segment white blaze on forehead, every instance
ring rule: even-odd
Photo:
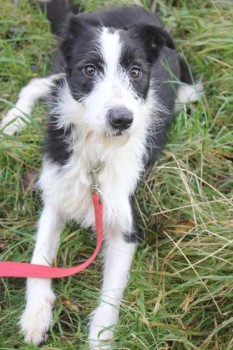
[[[101,50],[102,52],[104,61],[106,65],[107,70],[107,74],[111,74],[109,75],[115,74],[119,65],[119,61],[121,52],[121,46],[119,33],[118,31],[114,31],[114,32],[109,29],[104,27],[100,37]]]

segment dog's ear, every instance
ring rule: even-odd
[[[93,27],[96,27],[100,25],[99,22],[98,22],[93,19],[85,20],[79,15],[75,15],[72,13],[70,14],[69,14],[65,25],[62,37],[63,37],[63,40],[60,46],[62,52],[66,60],[69,61],[70,57],[72,53],[72,48],[73,48],[78,37],[79,37],[83,35],[84,40],[88,41],[88,38],[92,38],[93,36]]]
[[[73,14],[74,13],[70,13],[68,16],[65,28],[64,34],[64,38],[68,38],[67,37],[71,39],[76,36],[80,34],[84,28],[84,26],[82,22],[78,16]]]
[[[62,33],[63,40],[61,43],[60,48],[66,60],[69,61],[74,43],[75,42],[75,38],[82,33],[84,29],[84,25],[83,24],[77,16],[73,14],[69,14],[67,18],[67,20]]]
[[[137,25],[130,26],[128,30],[128,36],[134,40],[141,43],[145,48],[148,57],[148,61],[152,63],[159,55],[160,51],[163,46],[166,46],[171,49],[175,49],[175,45],[172,39],[168,33],[164,30],[158,27],[150,25],[144,24],[135,24]]]

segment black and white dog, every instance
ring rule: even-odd
[[[142,177],[153,164],[166,139],[167,130],[175,110],[187,102],[199,99],[201,91],[201,84],[193,85],[187,66],[175,49],[174,42],[159,20],[152,14],[139,7],[123,7],[87,14],[71,15],[67,21],[66,30],[60,49],[60,55],[55,68],[55,74],[44,78],[35,79],[22,89],[15,107],[4,118],[1,126],[4,133],[13,134],[21,130],[29,120],[27,116],[38,99],[46,99],[50,109],[44,152],[43,165],[39,183],[43,198],[44,206],[38,226],[37,238],[32,262],[45,265],[52,264],[63,225],[67,220],[74,220],[84,227],[95,227],[93,206],[91,201],[90,188],[91,181],[88,170],[104,157],[104,164],[98,179],[102,192],[105,247],[103,251],[104,260],[103,279],[99,305],[91,315],[89,338],[91,349],[110,349],[114,326],[118,322],[119,306],[127,283],[130,267],[137,244],[138,236],[132,205],[132,198]],[[26,296],[27,304],[20,321],[20,326],[27,342],[38,344],[43,341],[52,322],[52,313],[55,296],[49,279],[28,279]]]

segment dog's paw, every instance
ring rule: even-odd
[[[18,134],[24,128],[26,124],[25,120],[27,119],[21,112],[14,108],[8,111],[8,112],[5,116],[4,115],[1,122],[0,123],[0,130],[4,133],[12,136]]]
[[[114,330],[118,320],[119,310],[116,306],[113,306],[109,304],[102,303],[100,306],[95,309],[91,316],[89,331],[89,338],[90,350],[111,350],[113,342]]]
[[[110,343],[105,341],[90,341],[90,345],[89,349],[92,350],[111,350],[112,348]]]
[[[40,304],[36,299],[36,295],[35,294],[34,301],[29,303],[24,311],[22,315],[19,323],[21,332],[24,336],[27,343],[31,343],[35,345],[38,345],[43,342],[47,340],[47,332],[52,324],[53,322],[52,312],[55,299],[54,293],[50,293]]]
[[[103,327],[101,327],[97,325],[92,323],[89,336],[89,342],[90,350],[110,350],[111,348],[112,340],[113,336],[113,332],[111,329],[107,329]]]

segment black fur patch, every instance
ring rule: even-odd
[[[46,136],[44,144],[44,153],[46,157],[51,161],[56,163],[62,165],[66,164],[70,157],[72,153],[69,148],[69,139],[72,129],[72,124],[67,128],[59,128],[58,125],[59,116],[53,112],[49,115],[49,119],[48,123]],[[48,96],[48,100],[46,101],[52,111],[56,103],[59,95],[59,91],[62,87],[64,83],[64,79],[60,79],[55,83],[55,87],[52,90],[50,96]]]
[[[158,58],[160,51],[163,46],[167,46],[171,49],[175,49],[175,46],[171,38],[168,33],[164,30],[156,26],[140,23],[142,24],[135,24],[128,28],[128,36],[130,41],[134,43],[136,47],[140,47],[144,50],[148,63],[152,63]]]
[[[98,32],[93,22],[89,23],[89,21],[84,21],[78,16],[70,16],[66,37],[61,46],[62,51],[66,61],[66,65],[67,81],[71,90],[72,95],[77,101],[81,101],[83,97],[89,94],[93,89],[97,77],[86,76],[84,71],[85,67],[91,64],[97,68],[99,75],[103,73],[103,59],[99,50],[96,44],[98,37]]]
[[[71,125],[68,129],[61,128],[57,128],[56,124],[58,119],[57,116],[52,114],[49,118],[48,126],[47,131],[44,147],[44,152],[46,157],[53,162],[57,163],[60,165],[65,165],[69,159],[72,153],[69,149],[68,144],[68,140],[72,129]]]
[[[128,234],[123,234],[124,241],[127,243],[135,243],[137,244],[141,242],[142,240],[142,239],[137,231],[136,232],[126,233]]]
[[[137,67],[141,70],[142,74],[139,79],[131,79],[129,78],[132,85],[135,91],[140,98],[146,99],[149,87],[150,75],[150,71],[151,69],[142,46],[137,45],[128,38],[127,33],[123,32],[122,34],[121,32],[123,48],[122,46],[122,52],[120,60],[120,64],[125,72],[129,72],[132,67]]]
[[[145,171],[148,171],[154,164],[161,150],[165,145],[167,138],[167,133],[174,114],[174,105],[176,94],[176,88],[178,84],[173,83],[176,78],[178,79],[180,75],[179,55],[176,51],[165,46],[162,49],[159,58],[153,65],[151,71],[151,76],[158,100],[162,106],[161,110],[154,115],[155,121],[151,123],[150,133],[148,134],[147,149],[147,153],[144,160]]]
[[[135,201],[133,195],[130,199],[130,201],[132,213],[134,225],[134,229],[130,232],[125,233],[124,232],[123,237],[125,241],[125,242],[130,243],[140,243],[143,239],[143,235],[141,231],[137,228],[136,223],[138,221],[137,218],[137,214],[135,208]]]
[[[174,50],[174,44],[168,33],[162,29],[156,26],[144,24],[141,24],[135,24],[128,26],[128,30],[126,32],[122,31],[121,33],[122,45],[123,43],[122,55],[120,63],[126,71],[130,70],[133,66],[140,68],[142,74],[139,79],[130,79],[132,85],[139,96],[146,99],[150,81],[151,74],[151,67],[158,58],[161,50],[164,45]]]

